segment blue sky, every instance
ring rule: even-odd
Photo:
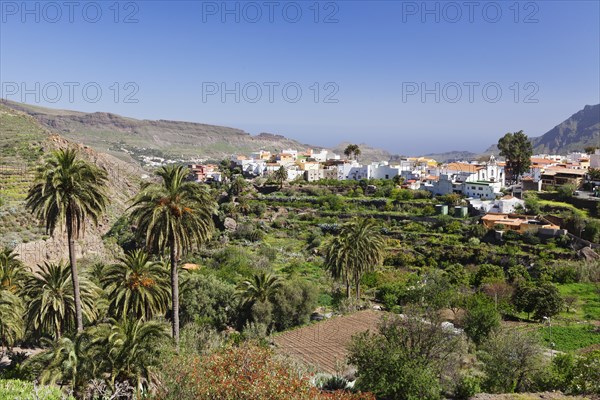
[[[81,2],[17,2],[1,0],[0,31],[0,77],[3,97],[43,106],[89,111],[106,111],[137,118],[193,121],[241,128],[253,134],[271,131],[315,145],[331,146],[343,141],[362,142],[404,155],[455,150],[482,151],[508,131],[524,130],[530,137],[542,134],[588,104],[600,103],[600,1],[480,1],[470,2],[345,1],[329,2],[300,1],[212,2],[193,1]]]

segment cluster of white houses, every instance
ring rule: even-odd
[[[264,150],[253,153],[249,156],[241,155],[232,156],[230,161],[241,170],[244,176],[249,179],[262,176],[267,176],[282,167],[286,168],[289,181],[301,179],[311,182],[326,179],[342,180],[391,179],[398,176],[402,178],[403,186],[407,188],[428,190],[435,195],[456,193],[472,199],[491,200],[501,197],[501,190],[505,185],[504,163],[497,161],[493,155],[483,162],[454,162],[443,164],[431,159],[420,157],[406,158],[391,162],[384,161],[363,165],[356,160],[343,158],[326,150],[315,151],[311,149],[301,152],[289,148],[276,154]],[[542,190],[549,186],[555,186],[569,183],[579,185],[584,177],[589,167],[600,168],[600,151],[595,154],[572,153],[567,156],[545,155],[537,155],[531,158],[531,170],[523,177],[523,190]],[[200,182],[223,180],[218,166],[209,164],[191,164],[193,179]]]

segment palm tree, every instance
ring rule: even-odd
[[[11,348],[15,342],[23,337],[24,333],[23,319],[24,309],[21,299],[9,290],[0,289],[0,349],[3,347]]]
[[[285,167],[283,166],[282,166],[274,172],[273,177],[275,181],[279,184],[281,190],[283,188],[283,184],[288,178],[288,173]]]
[[[282,281],[279,277],[262,272],[264,273],[255,274],[251,280],[245,280],[239,283],[237,289],[237,295],[242,301],[242,303],[249,304],[253,304],[257,302],[265,302],[273,298],[274,295],[278,292],[282,285]]]
[[[353,153],[354,147],[357,145],[350,144],[345,148],[344,153],[344,154],[346,157],[350,157]]]
[[[362,155],[361,154],[361,151],[358,145],[354,144],[348,144],[344,151],[344,155],[346,155],[346,157],[354,156],[355,160],[358,160],[358,156]]]
[[[105,192],[108,177],[106,171],[94,165],[79,158],[77,152],[72,149],[54,151],[50,158],[42,165],[38,169],[34,183],[29,191],[26,204],[39,219],[45,221],[46,231],[53,235],[58,225],[66,225],[74,300],[76,325],[79,332],[83,332],[83,318],[79,279],[76,265],[75,248],[75,241],[85,229],[86,219],[90,218],[96,224],[108,202]]]
[[[92,338],[88,332],[76,333],[74,338],[66,337],[60,338],[53,342],[46,339],[48,350],[38,356],[30,360],[32,364],[36,363],[42,366],[40,378],[40,383],[45,384],[55,384],[60,381],[61,386],[66,385],[70,386],[77,398],[82,398],[85,390],[90,381],[99,375],[98,371],[98,361],[102,359],[105,355],[100,351],[94,352]]]
[[[73,337],[63,337],[53,342],[49,342],[48,350],[31,360],[32,364],[40,365],[43,369],[40,378],[41,383],[68,385],[72,388],[77,398],[83,398],[84,392],[92,379],[104,379],[114,391],[117,382],[128,382],[137,386],[137,398],[141,398],[142,391],[152,382],[155,375],[153,369],[157,364],[159,347],[157,342],[167,335],[163,325],[154,321],[149,322],[128,320],[119,321],[110,320],[108,324],[101,324]]]
[[[359,161],[358,160],[358,157],[362,154],[360,149],[358,145],[357,146],[356,144],[353,152],[355,160]]]
[[[15,293],[21,288],[23,280],[25,276],[21,261],[17,257],[19,255],[12,250],[5,247],[0,253],[0,290],[6,290]]]
[[[155,315],[164,314],[168,306],[169,298],[169,278],[168,271],[161,262],[150,261],[148,254],[140,250],[136,250],[119,259],[121,263],[108,266],[104,268],[101,283],[109,298],[109,313],[120,318],[132,317],[136,319],[150,319]]]
[[[24,293],[30,300],[27,306],[26,318],[28,326],[38,333],[51,333],[56,338],[60,338],[64,332],[70,330],[76,323],[76,312],[75,297],[69,265],[61,263],[57,264],[44,263],[35,274],[30,274],[25,282]],[[95,308],[95,302],[101,290],[83,276],[80,282],[82,313],[90,322],[97,318],[97,312]]]
[[[385,238],[380,232],[379,228],[373,219],[359,219],[345,225],[342,229],[338,237],[334,238],[327,246],[325,256],[325,265],[335,279],[344,279],[346,284],[346,293],[349,298],[350,292],[350,279],[354,281],[356,297],[358,301],[360,298],[360,281],[364,273],[371,271],[374,267],[382,262],[385,249]]]
[[[189,172],[185,167],[171,165],[159,169],[155,174],[163,180],[159,183],[146,183],[142,188],[139,194],[133,199],[132,212],[132,217],[138,228],[138,233],[143,236],[149,250],[155,252],[162,252],[168,249],[170,254],[171,272],[172,321],[172,332],[174,340],[178,345],[179,339],[179,290],[178,267],[179,257],[189,251],[198,247],[209,239],[214,228],[212,216],[216,209],[216,205],[213,199],[203,186],[185,180]]]
[[[344,238],[344,242],[349,245],[351,252],[351,268],[354,279],[357,300],[360,300],[360,281],[364,273],[372,271],[374,267],[382,263],[384,255],[386,243],[385,238],[380,232],[380,228],[376,223],[374,219],[359,219],[343,227],[340,234]]]
[[[156,378],[156,374],[153,369],[158,365],[159,349],[157,345],[159,341],[167,336],[164,325],[156,321],[147,321],[126,319],[119,321],[111,320],[109,328],[99,327],[95,332],[96,339],[94,343],[102,349],[105,356],[101,362],[100,368],[110,376],[110,387],[115,388],[115,382],[128,382],[136,387],[137,397],[141,399],[141,395]]]
[[[234,179],[232,180],[230,184],[228,189],[228,193],[231,197],[240,195],[244,190],[245,189],[247,184],[245,179],[240,175],[239,175]]]
[[[335,280],[345,280],[346,288],[346,294],[347,298],[350,298],[350,277],[351,271],[349,246],[344,243],[344,238],[340,236],[336,236],[326,245],[325,252],[325,266]]]

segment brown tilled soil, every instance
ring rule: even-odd
[[[369,330],[376,333],[378,324],[385,313],[380,311],[366,310],[343,316],[339,316],[308,326],[289,331],[275,337],[276,351],[284,355],[290,356],[323,372],[336,373],[339,367],[345,364],[347,353],[347,347],[353,335]]]

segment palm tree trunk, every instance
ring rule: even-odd
[[[350,282],[349,277],[346,277],[346,295],[348,299],[351,297],[350,288]]]
[[[355,286],[356,300],[359,301],[360,301],[360,279],[358,274],[356,274],[355,277]]]
[[[69,258],[71,269],[72,280],[76,317],[77,332],[83,332],[83,321],[81,300],[80,293],[80,289],[75,253],[75,244],[73,234],[73,217],[69,209],[67,212],[67,231],[69,254]]]
[[[170,242],[171,275],[172,303],[172,334],[176,344],[177,350],[179,347],[179,284],[178,279],[177,256],[177,251],[175,239],[171,237]]]

